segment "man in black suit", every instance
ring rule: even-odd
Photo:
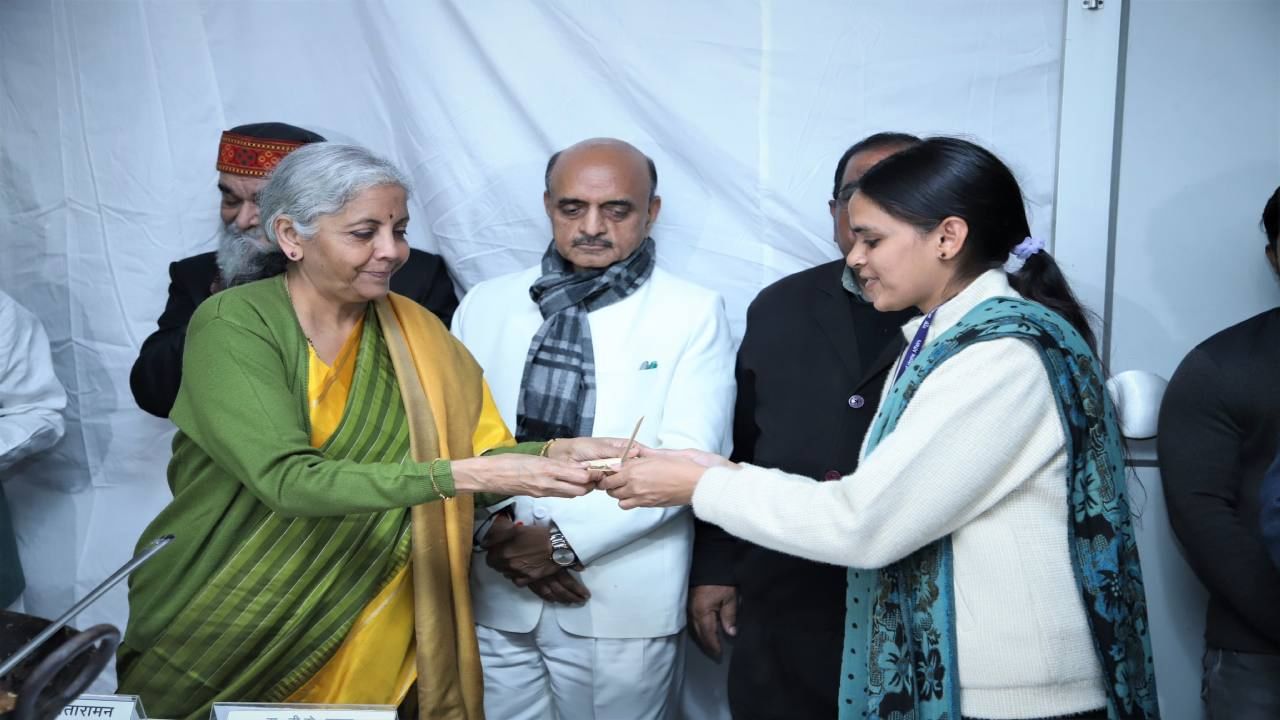
[[[914,312],[880,313],[862,297],[857,281],[841,259],[790,275],[764,289],[750,306],[736,367],[738,393],[735,411],[733,459],[809,476],[817,481],[837,480],[855,469],[863,437],[876,410],[888,368],[902,344],[900,328]],[[712,656],[720,655],[719,628],[735,638],[729,672],[729,703],[734,718],[752,720],[836,717],[845,610],[846,569],[787,556],[734,538],[713,525],[698,524],[688,602],[691,625],[700,644]],[[836,243],[845,256],[852,246],[846,205],[858,178],[880,160],[919,141],[911,135],[881,132],[853,145],[838,162],[830,205]]]
[[[218,249],[170,263],[171,282],[166,306],[158,322],[158,329],[145,340],[130,375],[130,384],[136,403],[149,414],[167,418],[176,397],[181,379],[183,350],[188,321],[201,302],[222,289],[278,274],[285,269],[284,255],[268,243],[259,224],[257,194],[265,184],[270,171],[285,155],[303,144],[326,141],[323,136],[285,123],[259,123],[236,127],[222,134],[218,157],[221,224]],[[413,249],[407,262],[392,278],[390,289],[423,305],[448,325],[458,302],[443,261],[439,256]]]

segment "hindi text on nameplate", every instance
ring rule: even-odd
[[[108,720],[141,720],[147,718],[139,696],[131,695],[82,694],[61,710],[59,720],[69,720],[73,718],[98,718]]]

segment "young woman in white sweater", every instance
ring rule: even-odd
[[[756,544],[807,558],[849,567],[845,653],[839,689],[841,718],[987,719],[1094,718],[1154,720],[1158,712],[1143,588],[1126,496],[1121,435],[1107,394],[1087,318],[1044,245],[1031,237],[1018,182],[998,157],[971,142],[935,137],[884,160],[863,177],[848,209],[856,244],[846,259],[879,311],[916,307],[924,314],[902,328],[907,344],[884,393],[855,474],[826,483],[691,451],[649,451],[600,485],[628,507],[692,504],[696,515]]]

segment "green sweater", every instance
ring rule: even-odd
[[[439,499],[428,476],[429,463],[366,463],[328,459],[311,445],[307,393],[308,347],[284,287],[282,275],[215,294],[197,309],[188,327],[181,388],[170,416],[178,428],[167,476],[174,498],[141,535],[139,547],[162,535],[173,533],[177,538],[130,578],[130,622],[123,645],[134,650],[146,649],[268,511],[287,516],[335,516],[402,508]],[[435,462],[434,480],[446,497],[455,490],[447,462]],[[537,453],[536,447],[518,446],[517,451]]]

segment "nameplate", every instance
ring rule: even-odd
[[[395,706],[385,705],[284,704],[245,703],[214,703],[211,713],[211,720],[398,720]]]
[[[147,717],[138,696],[126,695],[82,694],[65,707],[60,714],[60,718],[106,718],[110,720],[141,720]]]

